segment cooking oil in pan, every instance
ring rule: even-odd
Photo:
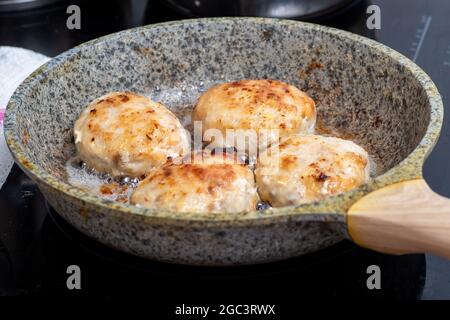
[[[109,200],[125,203],[129,203],[131,193],[138,185],[140,179],[127,177],[114,178],[109,175],[100,173],[87,167],[78,157],[75,156],[66,162],[66,169],[68,176],[68,182],[72,185],[81,188],[87,192]],[[197,100],[204,91],[215,84],[215,82],[208,82],[200,81],[195,85],[180,84],[169,88],[156,87],[146,95],[151,99],[170,107],[171,111],[178,117],[183,127],[193,134],[193,125],[191,117],[192,111]],[[316,134],[329,135],[351,140],[359,144],[363,147],[365,145],[356,139],[348,137],[337,132],[323,129],[320,123],[316,129]],[[372,178],[380,173],[377,169],[377,159],[370,154],[369,158]],[[257,203],[257,210],[265,210],[270,208],[270,205],[264,202]],[[245,158],[244,160],[253,170],[255,160]],[[220,82],[227,81],[221,78]]]
[[[129,199],[132,192],[139,182],[139,179],[127,177],[114,178],[107,174],[103,174],[87,167],[88,166],[77,157],[73,157],[66,162],[66,169],[68,176],[68,183],[79,188],[84,190],[89,193],[99,196],[105,199],[116,201],[124,203],[129,203]]]

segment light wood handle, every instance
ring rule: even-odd
[[[421,253],[432,253],[450,259],[450,200],[433,192],[423,179],[419,179],[398,183],[378,190],[362,198],[351,207],[348,213],[348,229],[353,241],[364,247],[385,253],[396,254]]]

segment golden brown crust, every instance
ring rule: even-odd
[[[194,161],[190,163],[183,163],[179,164],[172,162],[167,163],[163,167],[153,170],[139,185],[131,197],[131,203],[150,208],[186,212],[238,212],[254,210],[258,199],[255,186],[253,173],[247,166],[237,162],[233,158],[203,153],[201,156],[193,156]]]
[[[366,182],[370,177],[369,159],[366,151],[354,143],[343,139],[313,135],[293,135],[281,139],[280,144],[272,146],[259,156],[255,173],[258,188],[261,198],[276,207],[306,203],[317,201],[329,196],[348,191]]]
[[[128,92],[113,92],[93,101],[80,116],[75,125],[74,131],[76,147],[81,158],[91,167],[101,172],[105,172],[115,175],[121,175],[138,176],[144,174],[153,168],[166,162],[168,157],[175,157],[184,156],[189,148],[187,135],[176,116],[161,104],[152,101],[145,97]]]
[[[256,131],[278,129],[280,137],[295,133],[305,133],[312,132],[315,123],[316,113],[314,101],[303,92],[293,86],[277,80],[243,80],[234,82],[220,84],[211,88],[201,96],[193,112],[193,121],[202,121],[204,130],[217,129],[226,134],[226,129],[252,129]]]

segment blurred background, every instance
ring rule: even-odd
[[[356,14],[351,10],[357,7],[361,10],[363,1],[355,0],[110,0],[107,5],[99,1],[77,0],[68,1],[62,0],[0,0],[0,37],[3,45],[11,44],[16,46],[21,45],[48,55],[53,55],[95,37],[121,30],[142,25],[170,20],[194,17],[219,16],[260,16],[320,21],[330,24],[338,23],[337,19],[331,22],[336,16],[340,16],[339,23],[344,23],[357,28],[363,25],[364,15]],[[73,3],[80,7],[82,16],[81,30],[67,30],[66,25],[66,8]],[[50,45],[41,41],[43,37],[50,39],[54,42]],[[347,18],[341,16],[343,12],[350,14]],[[357,32],[364,32],[364,28],[360,28]]]

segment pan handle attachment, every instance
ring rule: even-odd
[[[431,189],[423,179],[417,179],[403,182],[388,186],[369,194],[358,201],[349,209],[347,222],[349,233],[354,242],[361,246],[381,252],[393,254],[430,253],[450,259],[450,200],[435,193]]]

